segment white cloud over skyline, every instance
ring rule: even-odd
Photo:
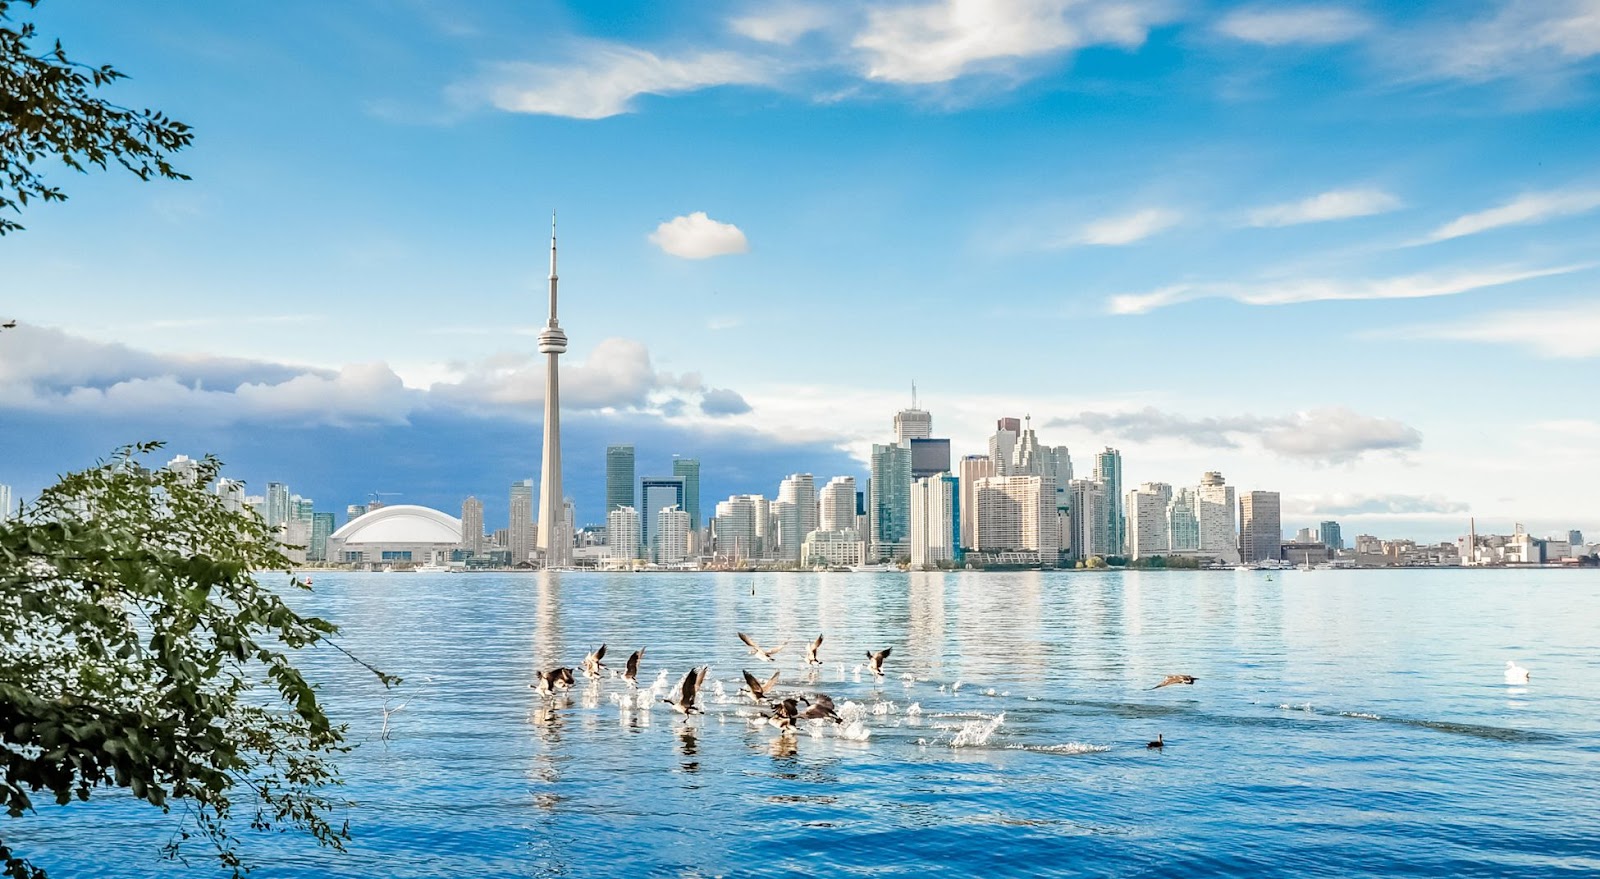
[[[678,57],[664,57],[643,49],[610,43],[584,46],[580,60],[569,64],[502,62],[490,65],[482,78],[455,88],[464,99],[481,97],[498,109],[511,112],[597,120],[634,111],[634,100],[643,95],[670,95],[726,85],[755,85],[773,82],[776,72],[762,59],[731,52],[697,52]]]
[[[745,234],[737,226],[712,219],[702,210],[661,223],[649,237],[649,241],[666,253],[683,258],[696,260],[748,252],[749,246]]]

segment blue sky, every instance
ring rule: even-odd
[[[772,493],[786,471],[854,472],[916,383],[939,432],[974,453],[998,416],[1032,414],[1045,442],[1072,446],[1080,472],[1103,444],[1123,449],[1126,480],[1189,484],[1216,468],[1241,488],[1283,491],[1286,528],[1341,517],[1348,532],[1453,536],[1470,513],[1495,526],[1600,530],[1600,425],[1593,402],[1599,353],[1600,107],[1600,1],[1424,4],[950,0],[851,3],[455,3],[403,0],[232,5],[47,1],[32,17],[82,61],[111,61],[133,77],[109,94],[123,104],[158,107],[197,128],[181,185],[45,168],[72,200],[28,210],[25,231],[0,239],[0,309],[25,324],[0,350],[0,479],[28,491],[107,443],[159,435],[184,452],[218,451],[253,485],[279,478],[335,509],[378,487],[452,510],[468,492],[502,501],[506,483],[537,469],[540,379],[531,330],[541,318],[549,210],[560,209],[571,490],[585,519],[599,506],[602,445],[634,440],[643,459],[696,454],[706,462],[706,505],[734,490]]]

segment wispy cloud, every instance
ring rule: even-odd
[[[1228,14],[1217,23],[1216,31],[1240,41],[1272,46],[1291,45],[1325,45],[1351,41],[1374,30],[1373,22],[1362,14],[1350,9],[1334,6],[1303,5],[1299,6],[1259,6],[1240,9]]]
[[[1294,496],[1284,498],[1284,512],[1299,516],[1425,516],[1429,515],[1456,516],[1468,513],[1468,504],[1441,496],[1397,493],[1371,494],[1339,493],[1320,496]]]
[[[1077,230],[1056,240],[1053,245],[1060,247],[1080,245],[1105,246],[1118,246],[1130,244],[1143,240],[1177,225],[1182,219],[1182,215],[1175,210],[1164,208],[1148,208],[1131,213],[1103,218],[1087,223]]]
[[[687,259],[703,259],[723,255],[746,253],[749,248],[746,236],[737,226],[711,219],[705,212],[695,212],[661,223],[649,237],[649,241],[668,254]]]
[[[1404,327],[1381,333],[1385,337],[1481,342],[1519,346],[1538,357],[1558,359],[1578,359],[1600,357],[1600,303],[1589,302],[1543,308],[1490,312],[1455,322]]]
[[[1463,215],[1437,228],[1427,236],[1422,243],[1430,243],[1462,237],[1508,226],[1542,223],[1553,219],[1585,213],[1600,208],[1600,188],[1524,194],[1504,204],[1482,211]]]
[[[1191,417],[1147,407],[1139,410],[1107,413],[1090,411],[1048,421],[1048,426],[1080,427],[1135,441],[1175,439],[1210,448],[1239,448],[1247,439],[1265,450],[1286,457],[1326,463],[1346,463],[1369,453],[1410,451],[1420,448],[1422,437],[1418,430],[1397,420],[1361,414],[1343,407],[1320,408],[1279,416],[1244,415]]]
[[[800,3],[779,3],[763,6],[750,14],[737,17],[729,21],[730,29],[743,36],[762,42],[788,45],[807,35],[823,29],[838,20],[839,12],[836,8]]]
[[[568,65],[504,61],[490,66],[483,78],[458,88],[467,98],[480,97],[503,111],[587,119],[600,119],[629,112],[640,95],[670,95],[726,85],[753,85],[771,83],[777,75],[771,63],[761,58],[729,52],[704,52],[675,57],[665,57],[640,49],[610,43],[588,45],[581,50],[582,60]]]
[[[1298,201],[1260,207],[1249,212],[1248,224],[1257,227],[1277,227],[1369,216],[1392,211],[1402,206],[1401,200],[1388,192],[1373,187],[1329,191]]]
[[[1107,300],[1107,310],[1113,314],[1142,314],[1159,308],[1204,298],[1223,298],[1251,305],[1282,305],[1321,301],[1350,301],[1423,298],[1456,295],[1476,290],[1544,277],[1567,274],[1591,267],[1585,264],[1532,269],[1504,268],[1476,270],[1446,274],[1416,274],[1389,278],[1360,280],[1334,279],[1309,279],[1245,284],[1227,283],[1173,285],[1146,293],[1116,295]]]
[[[1453,25],[1431,26],[1404,38],[1404,48],[1430,77],[1480,82],[1502,78],[1553,73],[1600,54],[1600,6],[1593,0],[1538,0],[1534,2],[1509,1],[1487,16]]]

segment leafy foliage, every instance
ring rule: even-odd
[[[329,722],[313,687],[289,660],[295,650],[319,646],[339,650],[331,622],[297,613],[253,572],[278,570],[271,578],[291,589],[310,588],[293,577],[273,531],[254,512],[232,510],[208,488],[221,465],[208,456],[191,472],[145,468],[139,460],[160,447],[152,443],[122,449],[110,462],[61,478],[15,521],[0,524],[0,800],[14,819],[32,811],[40,791],[58,804],[87,799],[96,788],[118,787],[164,811],[183,810],[166,855],[182,860],[186,841],[199,837],[236,876],[244,869],[233,830],[237,811],[257,830],[302,829],[323,844],[342,849],[349,828],[329,817],[339,804],[324,791],[340,781],[332,758],[348,750],[343,727]],[[44,875],[0,842],[0,873],[18,879]],[[397,680],[350,656],[389,687]]]
[[[0,0],[0,236],[23,227],[4,213],[19,213],[31,200],[62,201],[67,197],[60,188],[48,184],[38,170],[39,162],[53,155],[73,170],[84,172],[92,165],[105,170],[112,161],[145,180],[155,177],[189,180],[172,166],[166,157],[192,143],[191,127],[148,109],[136,111],[95,98],[92,92],[126,76],[108,65],[90,66],[69,60],[58,39],[50,50],[38,51],[29,44],[36,36],[36,26],[28,22],[13,24],[11,8],[18,3],[34,9],[41,0]]]

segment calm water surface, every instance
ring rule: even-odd
[[[343,760],[354,840],[347,855],[320,850],[296,836],[246,837],[261,877],[893,875],[915,876],[1102,875],[1411,876],[1600,875],[1600,576],[1592,572],[1285,572],[1271,573],[612,575],[317,574],[310,609],[343,625],[346,646],[407,682],[390,694],[328,650],[307,657],[333,714],[349,722],[357,749]],[[59,876],[215,876],[203,859],[186,872],[155,857],[172,824],[154,811],[109,797],[8,822],[5,837]],[[529,689],[535,668],[574,664],[602,641],[618,670],[630,649],[646,646],[643,682],[708,662],[727,695],[688,723],[661,704],[645,711],[619,704],[630,691],[617,679],[584,685],[550,710]],[[782,737],[734,696],[742,667],[832,696],[854,723]],[[734,634],[742,629],[764,643],[790,641],[775,667],[752,661]],[[800,644],[822,632],[824,669],[804,683]],[[893,647],[884,681],[856,671],[867,649]],[[1507,686],[1501,672],[1507,658],[1533,669],[1529,686]],[[1198,685],[1150,690],[1166,673],[1198,676]],[[1144,748],[1159,733],[1169,744],[1163,752]]]

